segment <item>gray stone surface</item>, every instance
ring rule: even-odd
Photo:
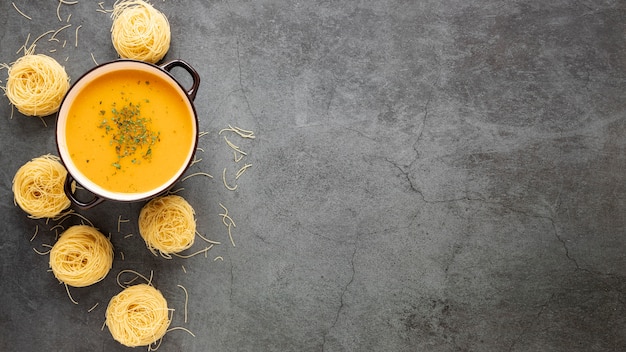
[[[3,224],[0,228],[0,351],[126,351],[103,326],[106,303],[121,290],[115,277],[124,268],[154,275],[153,284],[161,290],[174,310],[172,326],[188,328],[196,337],[180,330],[168,332],[162,342],[161,351],[622,351],[626,350],[626,98],[626,5],[620,1],[496,1],[492,0],[340,1],[198,1],[154,1],[167,16],[172,27],[172,45],[164,61],[181,58],[197,69],[203,79],[195,103],[200,118],[202,159],[187,172],[209,172],[215,178],[193,177],[176,186],[196,210],[199,232],[222,243],[203,256],[168,260],[150,254],[139,235],[136,220],[142,204],[108,202],[81,213],[111,237],[117,256],[108,278],[88,288],[69,288],[77,306],[48,269],[48,256],[35,254],[55,242],[54,222],[30,219],[12,202],[11,180],[19,167],[33,157],[56,153],[53,115],[42,120],[14,114],[6,96],[0,100],[0,194]],[[57,35],[59,42],[40,39],[35,52],[51,55],[64,65],[73,81],[96,64],[117,59],[109,35],[110,19],[93,0],[60,7],[57,19],[57,3],[13,1],[32,21],[20,16],[9,1],[0,2],[0,62],[11,63],[22,54],[16,52],[28,38],[72,24]],[[255,131],[256,140],[235,140],[249,154],[238,164],[218,131],[230,124]],[[232,177],[243,162],[254,165],[237,180],[237,191],[227,191],[220,178],[225,167]],[[233,247],[219,214],[225,204],[236,224]],[[189,291],[188,322],[184,322],[184,294],[179,284]],[[117,229],[119,216],[131,220]],[[0,70],[0,78],[5,85],[6,70]],[[64,225],[81,221],[71,217]],[[185,83],[186,75],[174,72]]]

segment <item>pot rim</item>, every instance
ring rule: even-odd
[[[189,64],[181,60],[173,60],[165,63],[161,66],[142,61],[130,59],[117,59],[92,67],[84,73],[72,84],[62,100],[57,115],[55,131],[56,137],[56,146],[61,160],[67,170],[65,190],[68,197],[73,203],[83,208],[89,208],[106,200],[125,202],[135,202],[153,198],[164,193],[177,183],[192,164],[197,149],[199,125],[197,112],[193,101],[199,84],[199,75]],[[69,97],[74,91],[79,92],[90,83],[82,83],[93,74],[95,78],[100,77],[95,72],[105,70],[103,74],[122,69],[130,69],[143,70],[155,74],[164,79],[176,89],[188,107],[191,114],[193,138],[186,160],[172,177],[161,185],[149,191],[132,193],[108,191],[89,179],[76,167],[69,154],[66,143],[63,139],[67,113],[61,122],[61,114],[67,112],[69,107],[64,108],[67,102],[72,103]],[[194,81],[193,87],[188,90],[170,74],[169,69],[179,65],[191,74]],[[74,197],[70,185],[71,181],[75,181],[94,195],[94,199],[88,203],[84,203]],[[120,67],[111,67],[111,65]]]

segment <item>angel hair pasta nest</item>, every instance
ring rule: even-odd
[[[19,112],[27,116],[46,116],[57,112],[65,95],[70,88],[69,77],[64,68],[54,59],[48,56],[41,54],[28,54],[23,56],[13,63],[8,69],[8,77],[5,89],[5,93],[10,102],[17,108]]]
[[[67,175],[67,171],[61,163],[59,157],[47,154],[33,159],[19,168],[14,177],[12,187],[14,195],[14,201],[23,210],[28,213],[31,218],[52,218],[58,215],[65,209],[69,207],[71,203],[64,191],[64,185]]]
[[[126,346],[131,347],[150,345],[163,337],[167,331],[171,321],[169,316],[169,312],[167,302],[159,290],[149,285],[145,284],[140,284],[128,287],[111,299],[106,310],[106,323],[110,332],[115,340]]]
[[[83,287],[91,285],[102,280],[108,273],[112,266],[114,254],[112,245],[108,238],[106,237],[96,229],[87,225],[76,225],[69,228],[61,234],[59,240],[55,243],[50,252],[50,266],[55,277],[60,281],[68,285],[76,287]]]
[[[177,253],[189,248],[193,245],[196,231],[195,214],[194,210],[188,202],[182,197],[175,195],[169,195],[156,198],[144,205],[140,212],[138,222],[140,234],[148,247],[155,255],[157,250],[165,257],[173,253]]]
[[[111,37],[113,45],[120,57],[144,61],[152,63],[156,63],[163,58],[169,49],[171,36],[169,23],[165,15],[146,2],[141,0],[118,0],[114,5],[111,17],[113,20],[111,31]]]

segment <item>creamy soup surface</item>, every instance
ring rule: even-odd
[[[69,154],[77,168],[90,180],[102,188],[112,192],[125,193],[142,193],[155,189],[167,182],[189,161],[189,154],[195,140],[194,117],[186,98],[180,95],[176,88],[158,76],[149,72],[134,70],[118,70],[104,74],[91,82],[77,94],[69,110],[66,125],[66,141]]]

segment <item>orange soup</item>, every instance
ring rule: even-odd
[[[157,75],[149,72],[137,70],[116,70],[104,74],[96,78],[77,93],[68,112],[66,126],[66,140],[68,153],[76,167],[87,178],[102,188],[112,192],[123,193],[137,193],[148,192],[163,185],[176,175],[189,161],[190,149],[194,147],[195,139],[195,129],[193,112],[177,88]]]

